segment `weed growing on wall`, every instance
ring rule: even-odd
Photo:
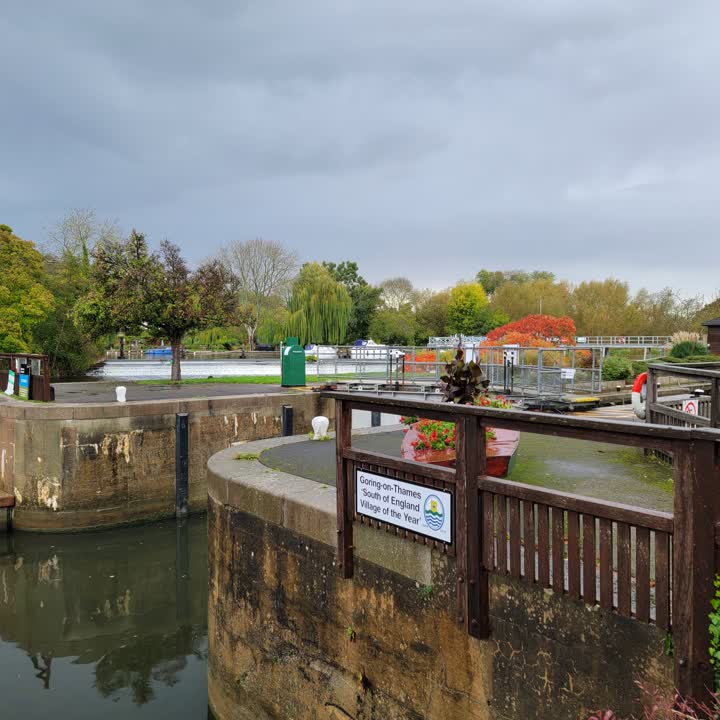
[[[714,670],[714,683],[716,692],[720,687],[720,575],[716,575],[714,582],[714,596],[711,602],[712,610],[709,616],[710,623],[709,628],[710,641],[709,648],[710,661]]]

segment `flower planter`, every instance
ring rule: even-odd
[[[520,432],[502,429],[492,429],[493,437],[487,437],[487,472],[488,476],[503,478],[507,476],[511,469],[515,459],[519,442]],[[412,444],[418,440],[417,423],[410,425],[405,433],[401,446],[401,456],[405,459],[447,467],[455,467],[456,453],[454,447],[441,450],[427,449],[417,450]]]

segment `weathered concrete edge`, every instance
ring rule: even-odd
[[[260,393],[177,399],[137,400],[124,403],[63,403],[35,404],[9,400],[0,402],[0,417],[19,419],[72,420],[85,420],[172,414],[180,412],[206,412],[210,414],[221,413],[226,408],[243,399],[245,407],[260,406],[264,400],[313,392],[311,391],[288,390],[280,393]]]
[[[212,456],[208,462],[208,494],[213,500],[334,548],[337,536],[336,491],[333,487],[266,467],[258,460],[236,460],[237,453],[258,454],[271,447],[305,441],[305,436],[290,437],[239,443]],[[354,547],[356,556],[413,580],[420,585],[430,585],[432,581],[431,548],[356,523],[354,527]],[[393,429],[388,426],[354,432],[354,434],[366,434]]]

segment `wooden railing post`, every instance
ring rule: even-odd
[[[718,482],[717,443],[711,440],[677,441],[674,453],[674,523],[673,546],[673,605],[672,610],[676,687],[683,697],[709,701],[709,691],[713,689],[713,673],[709,661],[709,615],[715,569],[715,525],[720,517],[720,488]]]
[[[336,400],[336,486],[337,508],[337,571],[340,578],[351,578],[353,574],[353,521],[351,463],[344,456],[344,449],[351,447],[352,412],[347,403],[341,400]]]
[[[646,390],[646,422],[651,423],[655,422],[654,417],[654,412],[651,407],[656,404],[658,399],[657,384],[657,377],[653,368],[648,368],[647,373]]]
[[[460,613],[470,635],[479,638],[487,638],[489,634],[488,577],[481,566],[481,537],[479,519],[480,502],[477,481],[480,473],[485,473],[486,441],[485,434],[478,417],[462,416],[457,419],[456,460],[456,528],[458,605]]]
[[[715,428],[720,428],[720,378],[715,377],[712,380],[711,388],[710,411],[709,415],[710,419],[710,427]]]

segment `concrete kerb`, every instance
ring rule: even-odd
[[[261,393],[207,397],[129,401],[125,403],[57,403],[41,404],[29,403],[8,398],[0,398],[0,416],[16,419],[79,420],[105,419],[143,415],[163,415],[181,412],[205,412],[209,414],[222,414],[225,408],[234,407],[240,399],[244,408],[263,407],[267,400],[274,400],[285,395],[301,395],[295,391],[287,393]]]
[[[335,487],[269,468],[256,459],[236,459],[237,454],[260,455],[264,450],[274,447],[308,441],[306,436],[291,437],[238,443],[213,455],[208,462],[208,493],[216,501],[332,547],[336,545],[337,531]],[[355,524],[354,549],[356,556],[411,579],[420,585],[429,585],[432,581],[431,548],[364,525]],[[353,435],[392,431],[402,426],[387,426],[354,431]]]

